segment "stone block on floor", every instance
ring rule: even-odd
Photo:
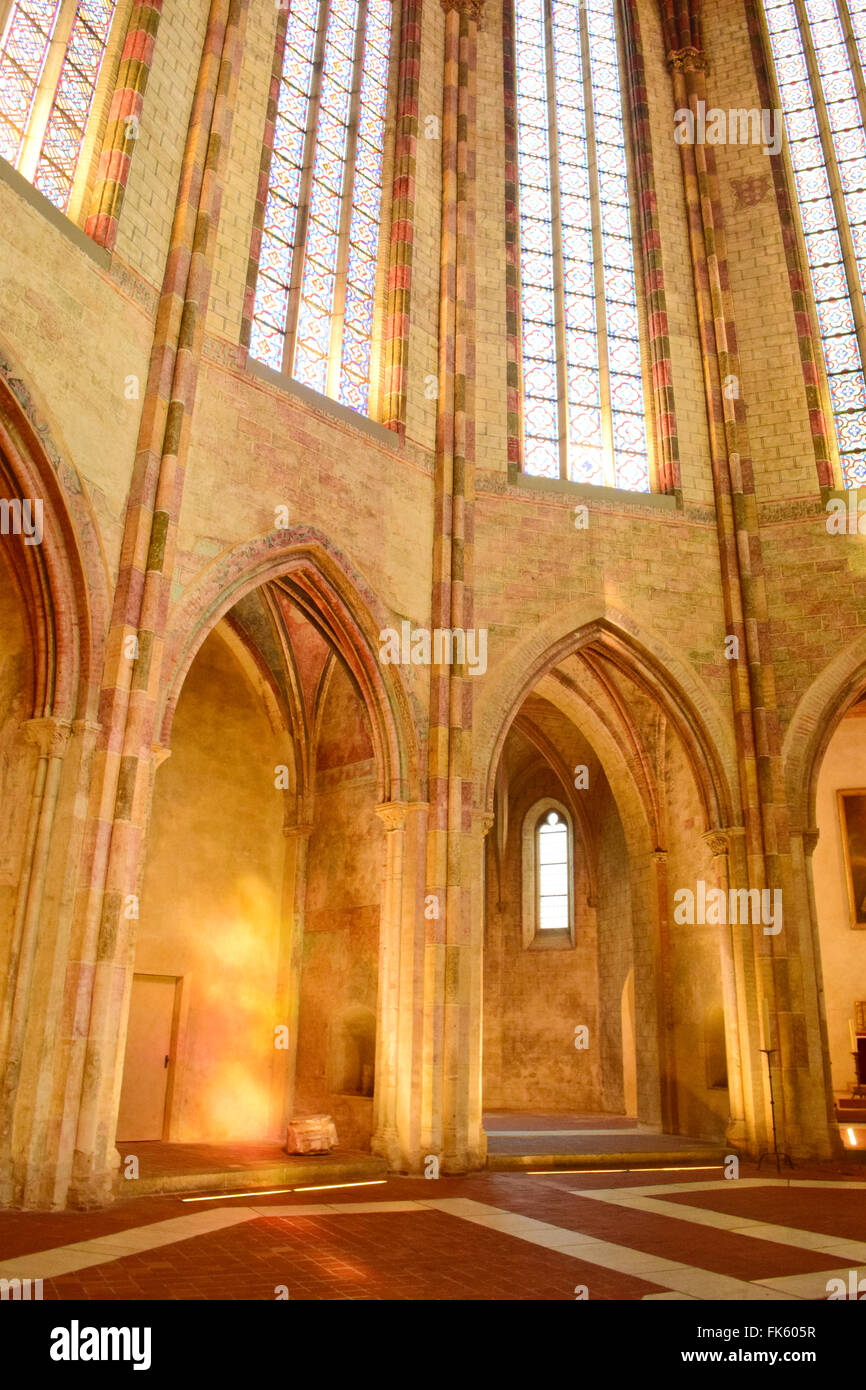
[[[290,1154],[302,1154],[329,1153],[337,1144],[337,1133],[335,1123],[330,1115],[319,1115],[303,1118],[296,1118],[289,1124],[287,1132],[286,1152]]]

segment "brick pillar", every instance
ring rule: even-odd
[[[79,948],[69,966],[68,993],[77,1003],[70,1021],[69,1062],[65,1086],[63,1144],[75,1147],[70,1200],[85,1206],[109,1197],[115,1158],[114,1127],[119,1094],[134,941],[129,897],[137,892],[152,787],[151,758],[177,528],[207,308],[223,178],[249,0],[212,0],[179,182],[177,205],[157,318],[130,495],[100,706],[102,745],[94,760],[89,833],[90,850],[76,904]]]
[[[481,8],[480,0],[442,0],[445,18],[442,142],[442,200],[437,437],[436,444],[432,616],[434,629],[469,629],[473,621],[472,568],[475,449],[474,422],[475,350],[475,206],[477,31]],[[480,998],[476,1005],[472,986],[470,881],[477,861],[466,848],[472,837],[471,679],[464,664],[435,663],[435,650],[431,679],[429,752],[430,832],[428,843],[428,890],[441,905],[439,918],[424,922],[427,930],[427,1009],[425,1131],[433,1154],[439,1154],[446,1171],[478,1165],[482,1142],[479,1116],[470,1133],[468,1083],[481,1035]]]
[[[277,18],[274,53],[271,72],[264,134],[261,152],[252,230],[251,250],[248,262],[240,336],[240,345],[249,350],[254,316],[255,296],[268,195],[283,67],[288,18],[288,10],[282,8]]]
[[[625,92],[630,126],[638,231],[636,273],[642,275],[647,313],[647,342],[650,378],[656,423],[655,458],[658,490],[667,493],[679,493],[681,489],[680,459],[673,389],[671,350],[662,265],[660,225],[658,215],[642,41],[636,0],[624,0],[621,12],[621,28],[625,58]]]
[[[794,898],[789,833],[763,562],[747,422],[745,395],[739,358],[714,149],[707,144],[680,145],[703,364],[727,635],[737,637],[738,656],[729,663],[745,840],[744,877],[735,879],[733,887],[782,889],[782,901],[792,907]],[[800,934],[794,922],[775,937],[765,934],[761,925],[751,927],[752,969],[750,973],[749,1029],[741,1034],[746,1062],[754,1075],[763,1060],[758,1053],[760,996],[767,997],[774,1023],[776,1119],[782,1147],[814,1150],[816,1141],[809,1129],[810,1112],[815,1113],[806,1042]],[[676,108],[697,110],[698,100],[709,105],[705,56],[701,44],[699,0],[662,0],[661,6]],[[735,378],[736,394],[724,385]]]
[[[130,18],[114,92],[85,230],[99,244],[111,251],[115,244],[119,218],[126,187],[148,80],[152,63],[154,47],[164,0],[136,0]]]
[[[387,294],[384,328],[384,382],[382,423],[399,434],[405,433],[409,332],[415,210],[415,178],[419,115],[419,88],[422,0],[403,0],[401,11],[395,153]]]

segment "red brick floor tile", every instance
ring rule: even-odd
[[[828,1256],[785,1245],[707,1228],[701,1225],[636,1211],[572,1194],[544,1180],[543,1187],[528,1191],[509,1176],[499,1181],[502,1190],[491,1204],[562,1227],[593,1235],[597,1238],[747,1281],[785,1275],[820,1271],[828,1267]],[[802,1224],[791,1220],[784,1224],[795,1225]]]
[[[291,1218],[262,1218],[94,1268],[44,1282],[44,1297],[64,1300],[72,1297],[153,1299],[193,1297],[273,1300],[277,1285],[287,1285],[292,1300],[344,1298],[442,1300],[573,1300],[575,1285],[587,1284],[592,1298],[638,1299],[659,1289],[649,1281],[611,1272],[436,1211],[404,1213],[354,1214]]]
[[[313,1217],[267,1215],[268,1207],[462,1197],[641,1251],[747,1281],[824,1270],[834,1262],[826,1255],[608,1204],[568,1191],[654,1186],[684,1181],[696,1183],[690,1192],[662,1199],[824,1233],[831,1237],[866,1238],[866,1181],[855,1191],[788,1187],[771,1176],[763,1187],[702,1190],[702,1183],[719,1178],[713,1173],[556,1174],[534,1177],[518,1172],[436,1180],[392,1178],[383,1186],[189,1203],[174,1197],[145,1198],[86,1213],[0,1213],[0,1259],[45,1250],[208,1209],[256,1206],[265,1214],[229,1227],[45,1281],[44,1298],[131,1300],[173,1299],[273,1300],[276,1285],[288,1285],[291,1300],[573,1300],[575,1285],[587,1285],[591,1299],[637,1299],[665,1288],[645,1279],[619,1274],[439,1211],[330,1213]],[[797,1177],[837,1178],[839,1170],[798,1170]],[[744,1164],[742,1176],[755,1173]]]
[[[743,1217],[744,1221],[759,1221],[803,1229],[841,1238],[866,1241],[866,1182],[860,1191],[843,1191],[830,1189],[793,1188],[776,1183],[760,1188],[739,1188],[733,1180],[730,1188],[705,1193],[671,1194],[661,1199],[676,1204],[698,1206],[706,1209]]]

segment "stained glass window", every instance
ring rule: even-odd
[[[863,306],[866,283],[866,143],[863,114],[866,109],[863,66],[866,56],[866,0],[763,0],[782,109],[823,348],[844,481],[848,487],[866,486],[866,385],[863,378],[866,355],[866,313]]]
[[[382,193],[382,172],[392,7],[391,0],[292,0],[288,20],[249,351],[254,358],[363,413],[367,413]]]
[[[0,46],[0,153],[62,211],[67,210],[117,0],[15,0],[9,11]]]
[[[515,0],[516,94],[524,410],[524,471],[532,475],[649,491],[649,472],[624,123],[613,0]]]

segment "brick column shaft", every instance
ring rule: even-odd
[[[403,0],[401,13],[395,147],[387,295],[383,334],[384,382],[382,423],[401,434],[405,432],[411,291],[414,239],[416,158],[419,123],[419,94],[422,0]]]
[[[163,5],[163,0],[136,0],[130,17],[97,173],[85,230],[96,242],[111,251],[114,246],[133,153]]]
[[[770,644],[767,598],[741,368],[729,281],[725,235],[714,150],[707,144],[680,145],[688,217],[711,445],[726,632],[738,639],[738,658],[729,661],[749,887],[782,889],[783,899],[793,903],[787,804],[782,772],[781,745]],[[798,1142],[798,1082],[806,1035],[796,933],[789,925],[779,937],[765,935],[760,926],[740,928],[741,949],[751,957],[749,972],[754,981],[752,1024],[750,1041],[753,1073],[761,1059],[757,1054],[757,998],[766,994],[776,1021],[775,1047],[781,1085],[776,1085],[776,1115],[780,1134],[795,1148]],[[676,109],[697,109],[698,100],[707,102],[706,62],[701,46],[698,0],[677,5],[661,0]],[[723,390],[725,381],[736,380],[736,395]]]
[[[446,13],[442,137],[442,219],[440,275],[440,317],[432,613],[433,628],[468,630],[473,622],[472,567],[475,448],[475,220],[477,33],[480,5],[472,0],[441,0]],[[473,1008],[470,950],[471,902],[466,846],[472,831],[471,680],[465,665],[434,663],[431,675],[429,768],[430,784],[429,891],[436,894],[444,910],[428,926],[429,1039],[431,1144],[441,1135],[444,1165],[455,1169],[471,1163],[480,1143],[480,1112],[475,1136],[469,1134],[468,1088],[460,1083],[470,1052],[480,1044],[480,1002]]]
[[[191,419],[194,407],[228,143],[249,0],[212,0],[180,177],[176,210],[157,318],[127,514],[100,708],[103,737],[94,764],[89,857],[76,905],[80,960],[71,963],[70,995],[76,999],[64,1104],[65,1125],[75,1127],[72,1200],[85,1204],[107,1195],[113,1149],[112,1121],[121,1078],[125,1005],[130,985],[131,923],[124,906],[137,889],[151,792],[150,770],[164,637]],[[130,639],[137,641],[137,655],[129,656]]]

